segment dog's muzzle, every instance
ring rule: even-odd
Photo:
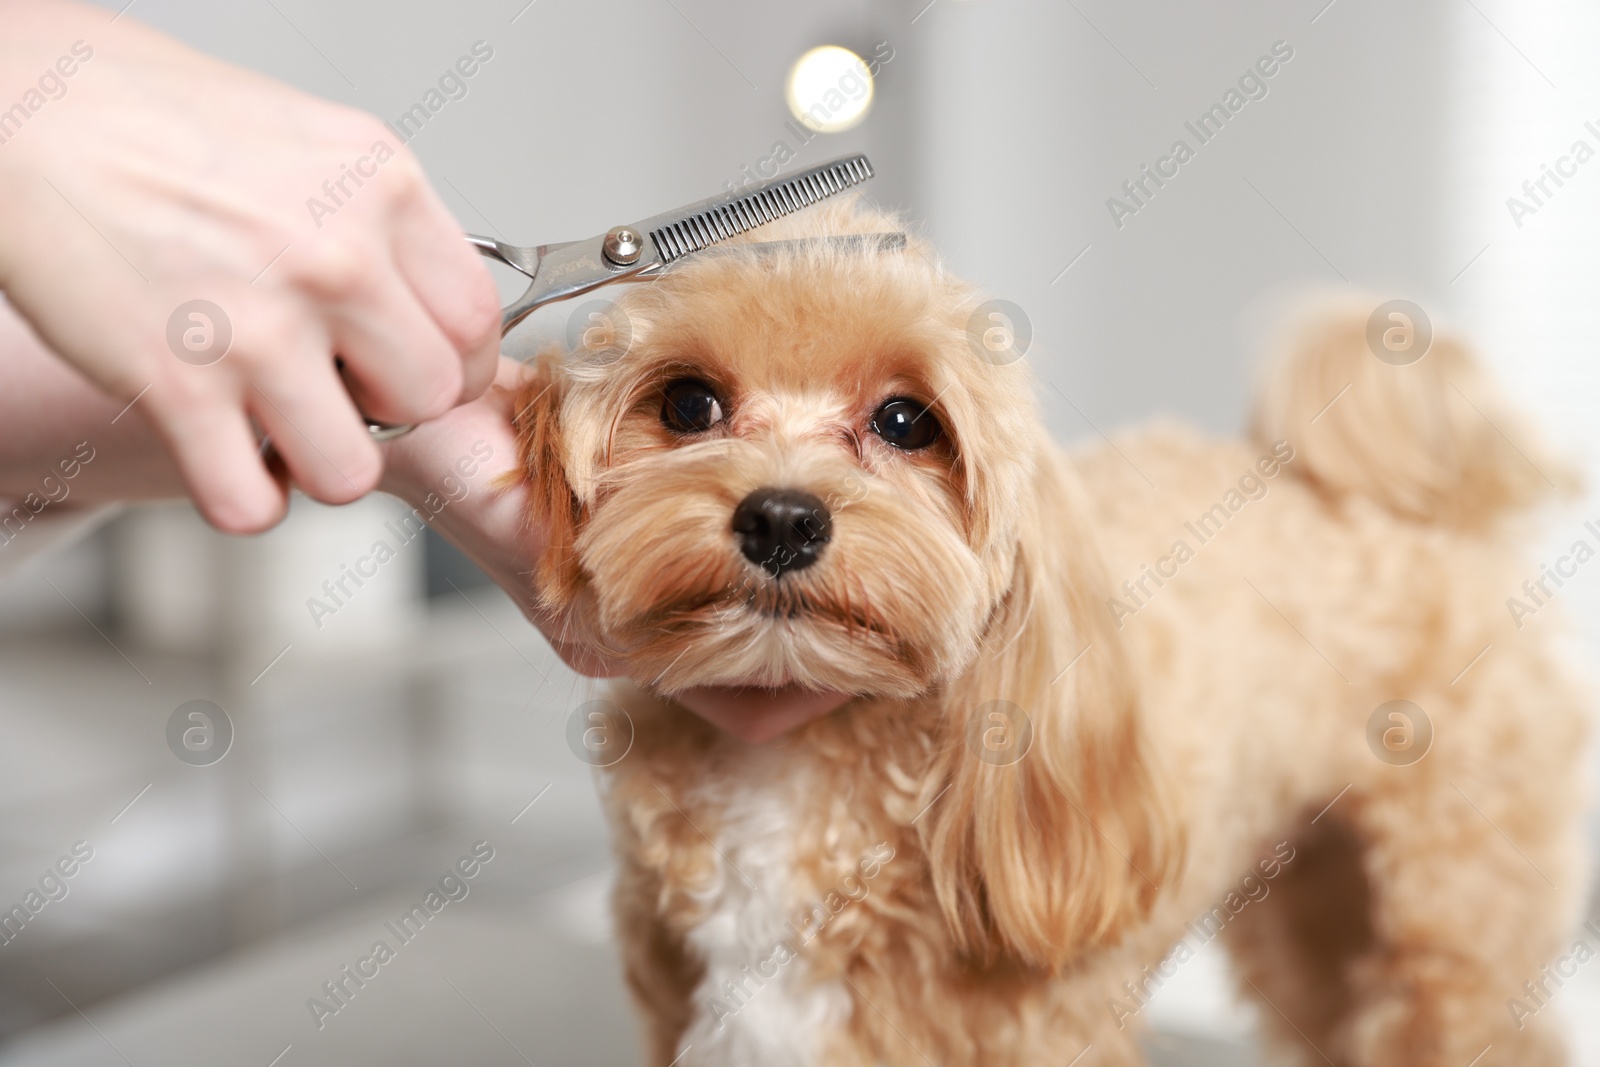
[[[732,526],[744,556],[774,579],[787,572],[802,570],[815,563],[831,536],[831,516],[825,504],[814,495],[800,490],[763,487],[751,492],[734,511]]]

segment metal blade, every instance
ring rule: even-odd
[[[866,155],[854,155],[823,163],[787,177],[772,179],[739,192],[712,198],[643,221],[632,227],[649,235],[663,267],[714,244],[790,214],[865,182],[875,174]]]
[[[502,334],[509,331],[535,309],[550,302],[568,298],[612,282],[649,277],[673,263],[717,243],[783,217],[867,181],[875,174],[865,155],[853,155],[817,165],[787,177],[771,179],[736,193],[710,198],[610,232],[628,229],[649,235],[651,245],[626,266],[612,260],[606,252],[606,235],[579,241],[528,247],[508,245],[490,238],[468,235],[468,240],[484,255],[516,268],[532,280],[521,297],[503,310]]]

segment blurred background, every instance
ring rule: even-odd
[[[1264,0],[1198,5],[1169,0],[818,0],[802,5],[724,0],[407,0],[137,0],[128,13],[204,51],[395,121],[480,41],[493,56],[410,140],[464,229],[527,244],[582,237],[726,189],[727,183],[865,150],[880,174],[867,191],[928,231],[955,269],[1024,309],[1042,406],[1059,437],[1079,444],[1156,415],[1232,434],[1245,416],[1264,308],[1289,288],[1344,285],[1417,302],[1438,327],[1466,330],[1554,441],[1592,469],[1600,444],[1600,367],[1592,351],[1600,305],[1600,163],[1581,165],[1533,202],[1523,190],[1581,141],[1600,149],[1600,9],[1577,0],[1414,0]],[[566,716],[597,690],[562,667],[503,595],[432,534],[409,541],[335,616],[313,621],[305,603],[405,514],[395,501],[374,499],[336,510],[297,501],[288,522],[263,537],[226,541],[182,504],[125,511],[65,548],[11,569],[0,591],[0,905],[10,907],[79,841],[93,850],[68,887],[0,950],[0,1065],[621,1064],[637,1062],[636,1037],[605,919],[610,853],[589,770],[565,745]],[[1182,969],[1148,1011],[1159,1064],[1256,1063],[1252,1026],[1213,947]],[[480,841],[494,850],[469,890],[320,1028],[305,1004]],[[1600,975],[1583,972],[1558,995],[1582,1064],[1600,1065]],[[225,756],[204,766],[179,760],[167,737],[176,708],[205,700]],[[841,69],[795,65],[822,44],[848,48],[875,66],[872,97],[832,102]],[[1600,621],[1600,577],[1583,572],[1559,593],[1579,625],[1576,654],[1592,666]],[[1277,71],[1203,146],[1188,129],[1269,54]],[[1161,187],[1125,190],[1181,138],[1196,151]],[[513,354],[566,329],[571,309],[554,307],[512,335]],[[1598,509],[1593,498],[1552,522],[1549,545],[1567,545]],[[827,112],[829,133],[797,121],[788,96]]]

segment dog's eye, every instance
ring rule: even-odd
[[[661,416],[662,423],[673,431],[684,434],[704,431],[722,421],[725,415],[720,399],[710,385],[700,379],[684,378],[669,383],[664,391],[664,400]]]
[[[940,424],[924,405],[909,398],[899,397],[890,399],[880,406],[873,415],[870,424],[871,430],[891,446],[908,451],[926,448],[938,439],[942,431]]]

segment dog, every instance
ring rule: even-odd
[[[1006,358],[1006,324],[894,216],[855,200],[817,205],[710,251],[628,291],[574,350],[543,352],[520,393],[516,421],[536,524],[549,540],[534,579],[541,602],[571,638],[625,658],[630,675],[596,719],[625,737],[600,779],[620,865],[614,907],[627,981],[645,1020],[649,1062],[666,1065],[1141,1064],[1142,1007],[1202,943],[1220,937],[1271,1044],[1305,1064],[1524,1067],[1565,1063],[1544,968],[1568,942],[1582,905],[1587,694],[1564,664],[1555,614],[1520,617],[1530,516],[1575,485],[1503,404],[1462,343],[1442,335],[1407,365],[1378,358],[1366,334],[1371,303],[1308,317],[1269,373],[1247,440],[1217,441],[1163,425],[1070,455],[1050,441],[1035,411],[1027,361]],[[673,701],[699,685],[840,693],[843,706],[796,724],[733,712],[715,725]]]

